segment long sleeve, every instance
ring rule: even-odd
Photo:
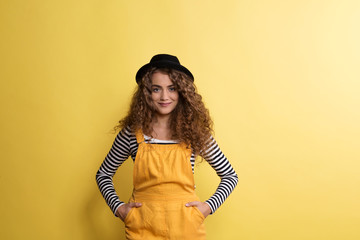
[[[116,171],[127,158],[131,155],[132,159],[135,159],[138,148],[138,146],[135,135],[129,128],[124,128],[117,136],[111,148],[96,175],[96,180],[100,190],[105,200],[115,215],[117,210],[124,202],[121,201],[115,191],[112,179]],[[234,170],[227,159],[221,151],[215,140],[211,137],[209,140],[208,148],[200,154],[214,169],[221,180],[215,192],[206,202],[210,207],[213,214],[227,198],[233,190],[237,184],[238,178]],[[190,160],[191,162],[192,169],[194,172],[195,157],[193,153]]]
[[[214,194],[205,202],[209,204],[212,214],[220,207],[236,186],[238,182],[238,177],[227,158],[225,156],[220,149],[218,145],[212,136],[208,145],[209,146],[201,155],[211,166],[214,169],[221,180]]]
[[[122,164],[131,154],[130,140],[131,134],[126,130],[128,129],[124,129],[118,133],[109,152],[108,153],[97,172],[96,177],[97,184],[106,202],[112,211],[116,215],[117,210],[124,202],[120,200],[115,190],[113,183],[113,177],[117,170]]]

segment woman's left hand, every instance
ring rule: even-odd
[[[197,207],[204,216],[206,218],[211,212],[211,210],[208,204],[203,202],[197,201],[192,201],[194,202],[189,202],[186,204],[184,205],[187,207]]]

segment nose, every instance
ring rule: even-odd
[[[163,90],[162,92],[161,90],[161,97],[160,95],[161,100],[167,100],[168,98],[168,91],[167,90]]]

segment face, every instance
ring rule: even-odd
[[[153,73],[151,80],[152,80],[151,93],[152,100],[155,106],[157,114],[161,116],[165,116],[170,115],[175,108],[178,103],[179,94],[173,83],[167,74],[162,73],[158,71]]]

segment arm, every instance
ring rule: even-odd
[[[112,179],[117,170],[128,157],[131,153],[130,142],[130,134],[129,129],[124,129],[119,132],[114,141],[112,147],[104,160],[101,165],[96,175],[96,179],[98,187],[104,198],[106,202],[116,216],[118,208],[125,203],[121,201],[116,193],[113,183]]]
[[[235,172],[230,163],[224,155],[217,144],[214,138],[212,136],[209,141],[208,148],[200,154],[211,166],[216,172],[219,177],[220,177],[221,181],[218,186],[215,193],[207,200],[205,202],[209,205],[211,210],[211,215],[215,212],[231,193],[237,184],[238,180],[237,174]]]

